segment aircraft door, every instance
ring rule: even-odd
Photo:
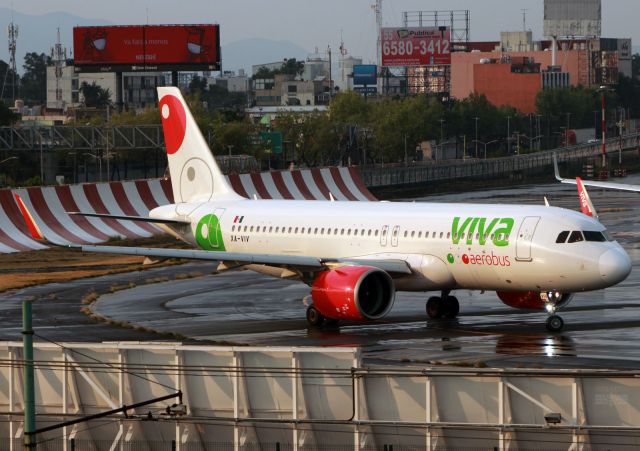
[[[400,226],[398,225],[394,226],[392,233],[391,242],[391,243],[393,247],[397,247],[398,245],[398,239]]]
[[[383,226],[380,237],[380,243],[383,247],[387,245],[387,238],[389,227],[390,226],[386,225],[384,226]]]
[[[540,217],[525,217],[519,229],[516,240],[516,261],[532,261],[531,250],[531,244],[537,225],[540,220]]]

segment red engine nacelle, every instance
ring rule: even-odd
[[[393,281],[387,273],[377,268],[368,266],[346,266],[320,273],[313,282],[311,293],[315,308],[326,318],[358,321],[379,319],[386,315],[392,307],[395,299],[395,290]]]
[[[544,310],[547,304],[541,296],[541,293],[536,291],[512,292],[507,292],[497,291],[496,293],[501,301],[508,306],[521,309]],[[553,304],[556,310],[561,308],[567,305],[571,298],[571,294],[563,294],[555,292],[552,292],[547,295]]]

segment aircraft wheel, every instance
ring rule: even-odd
[[[433,319],[437,319],[443,317],[443,303],[441,297],[430,297],[426,304],[426,311],[428,318]]]
[[[455,296],[447,296],[443,304],[443,317],[452,319],[458,316],[460,310],[460,306],[458,300]]]
[[[558,332],[562,330],[564,325],[564,322],[560,316],[556,315],[552,315],[547,318],[546,325],[547,330],[551,332]]]
[[[312,305],[307,308],[306,314],[306,318],[309,325],[316,327],[322,325],[325,319],[325,317]]]

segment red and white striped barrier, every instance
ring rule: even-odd
[[[145,216],[155,207],[173,202],[170,181],[164,179],[134,181],[24,188],[12,190],[0,190],[0,253],[6,253],[42,249],[46,247],[31,238],[23,218],[14,199],[14,193],[20,195],[40,226],[45,236],[53,243],[60,244],[99,243],[115,237],[137,238],[146,237],[159,233],[160,229],[151,224],[145,223],[69,215],[67,211],[137,216]],[[375,197],[367,190],[355,168],[324,168],[320,169],[269,172],[228,176],[230,183],[238,193],[249,198],[272,199],[328,200],[332,197],[338,201],[375,201]]]

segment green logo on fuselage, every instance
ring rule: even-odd
[[[221,251],[226,251],[222,236],[219,220],[215,214],[208,214],[201,218],[195,230],[195,236],[197,244],[204,250]]]
[[[461,221],[461,217],[454,217],[452,225],[452,243],[458,245],[464,233],[467,245],[472,245],[477,234],[478,244],[482,245],[486,244],[487,239],[492,239],[493,245],[501,247],[509,245],[509,237],[514,225],[514,218],[494,218],[490,219],[482,217],[468,217]]]

